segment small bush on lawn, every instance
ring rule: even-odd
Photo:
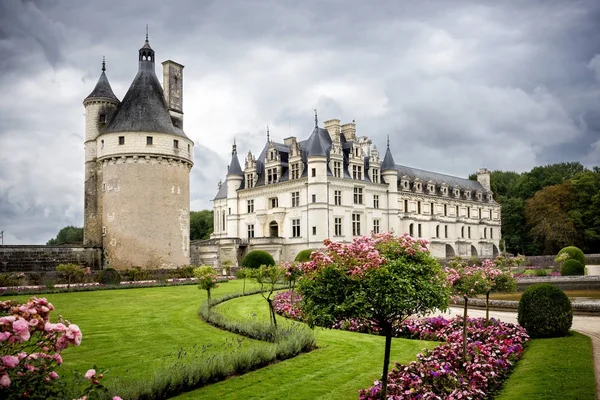
[[[64,283],[67,283],[69,289],[71,283],[78,283],[82,281],[85,273],[89,274],[91,269],[87,268],[85,270],[82,266],[75,264],[59,264],[56,268],[58,275]]]
[[[575,259],[567,259],[563,264],[561,268],[561,276],[573,276],[584,275],[585,271],[585,267],[582,263]]]
[[[299,262],[305,262],[310,261],[310,257],[312,253],[315,250],[311,249],[306,249],[301,251],[300,251],[295,258],[294,261]]]
[[[560,250],[558,254],[557,253],[557,257],[564,253],[568,253],[569,259],[573,259],[578,261],[585,266],[585,256],[582,250],[574,246],[569,246]]]
[[[255,269],[259,268],[261,265],[270,266],[276,265],[273,258],[268,252],[260,250],[255,250],[248,253],[242,260],[241,264],[243,267]]]
[[[518,311],[518,321],[520,325],[524,327],[532,338],[549,338],[566,336],[571,328],[573,315],[572,314],[571,302],[564,292],[558,288],[549,284],[537,284],[529,287],[525,290],[519,302]]]
[[[112,268],[106,268],[100,272],[98,279],[99,284],[112,285],[119,285],[121,281],[121,277],[120,273],[116,270]]]

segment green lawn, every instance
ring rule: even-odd
[[[572,331],[568,337],[560,338],[531,340],[523,357],[519,362],[497,399],[502,400],[540,399],[545,400],[595,400],[595,383],[591,341],[589,337]]]
[[[374,379],[379,379],[381,375],[385,338],[376,336],[333,330],[318,329],[317,340],[318,349],[255,371],[181,395],[178,399],[293,399],[357,399],[358,389],[371,387]],[[249,297],[234,299],[217,306],[219,312],[236,319],[260,318],[268,322],[268,306],[259,294]],[[393,339],[391,360],[406,363],[415,359],[416,354],[426,347],[433,348],[437,343],[400,339]],[[291,323],[279,317],[279,323]]]
[[[64,363],[59,374],[69,373],[73,369],[84,372],[95,364],[100,368],[109,370],[105,379],[107,383],[120,377],[124,380],[134,380],[146,377],[158,368],[163,367],[181,350],[192,351],[195,346],[210,346],[200,350],[205,354],[212,351],[219,351],[241,337],[218,329],[201,321],[198,315],[199,306],[206,298],[206,292],[193,285],[183,286],[114,290],[53,294],[37,297],[46,297],[56,307],[51,316],[55,320],[60,315],[81,327],[83,335],[82,346],[69,348],[62,352]],[[232,281],[221,285],[214,292],[214,296],[241,291],[241,281]],[[255,345],[261,346],[265,343],[245,338],[242,346]],[[256,287],[247,283],[247,289]],[[20,297],[27,300],[29,295]]]

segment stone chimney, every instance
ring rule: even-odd
[[[293,144],[295,144],[297,140],[295,136],[290,136],[292,137],[284,138],[284,144],[289,147],[290,146]]]
[[[183,70],[184,66],[173,61],[169,60],[162,63],[163,67],[163,91],[168,110],[174,126],[183,129],[183,109],[182,105],[183,99]]]
[[[340,120],[338,119],[330,119],[332,120],[325,121],[324,124],[325,130],[326,128],[328,132],[332,141],[336,140],[338,139],[336,139],[341,131],[340,126]]]
[[[341,131],[344,135],[347,141],[355,141],[356,139],[356,124],[354,120],[353,122],[345,124],[341,126]]]
[[[490,178],[491,174],[490,171],[485,168],[482,168],[477,171],[477,180],[482,186],[486,192],[490,192],[491,191],[491,187]]]

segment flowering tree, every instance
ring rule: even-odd
[[[395,237],[391,234],[381,234],[371,237],[358,237],[350,244],[337,243],[328,239],[324,241],[325,250],[314,253],[312,260],[303,264],[304,275],[299,280],[298,287],[303,297],[303,308],[310,326],[331,327],[336,321],[353,318],[370,319],[376,321],[386,338],[382,379],[382,391],[384,399],[387,389],[388,370],[390,355],[393,323],[401,322],[411,315],[429,313],[436,309],[446,310],[448,302],[447,282],[439,263],[432,257],[427,249],[427,242],[407,235]]]
[[[260,294],[267,302],[269,306],[269,313],[271,323],[276,330],[277,326],[276,315],[273,300],[271,297],[276,288],[277,283],[283,279],[287,270],[280,266],[269,266],[263,265],[256,269],[249,269],[249,276],[255,280],[261,286]]]
[[[220,285],[217,284],[217,275],[213,267],[204,265],[194,269],[194,276],[198,279],[199,289],[203,289],[207,291],[208,307],[210,310],[211,304],[211,289],[216,288]]]
[[[285,280],[289,282],[289,284],[291,299],[293,302],[295,284],[297,280],[302,274],[301,264],[297,262],[285,262],[281,265],[285,270]]]
[[[56,267],[56,270],[60,276],[67,280],[67,289],[70,289],[70,284],[79,280],[83,277],[84,274],[89,274],[89,268],[84,269],[82,266],[75,264],[61,264]]]

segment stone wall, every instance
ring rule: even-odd
[[[11,272],[31,272],[54,271],[57,265],[61,264],[70,263],[76,264],[91,268],[95,270],[102,268],[102,249],[95,247],[73,246],[68,247],[60,246],[26,245],[5,245],[0,247],[0,273]]]
[[[536,266],[548,268],[555,266],[554,258],[557,256],[553,255],[548,255],[544,256],[527,256],[526,258],[527,260],[525,264],[527,266]],[[600,254],[586,254],[585,257],[586,261],[586,265],[600,265]]]

